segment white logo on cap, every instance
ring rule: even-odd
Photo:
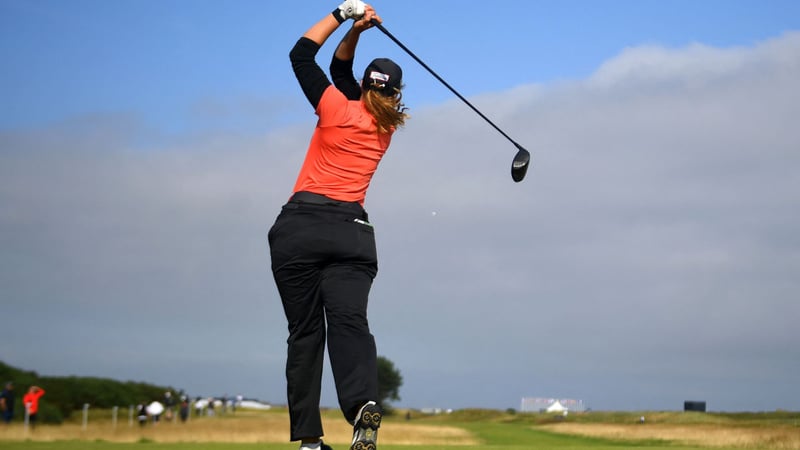
[[[370,76],[371,79],[375,81],[379,81],[384,83],[384,84],[389,81],[390,77],[388,74],[386,74],[379,72],[375,71],[371,71]]]

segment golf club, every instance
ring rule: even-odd
[[[519,150],[512,161],[511,172],[512,179],[516,182],[522,181],[525,176],[529,166],[530,158],[530,153],[519,144],[512,139],[502,130],[444,80],[394,36],[380,23],[376,19],[372,19],[371,23],[381,31],[407,53],[439,81],[496,130],[516,147]]]

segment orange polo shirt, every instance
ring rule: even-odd
[[[367,189],[380,161],[390,144],[392,133],[378,134],[374,119],[360,100],[350,101],[335,86],[331,85],[324,92],[315,111],[319,118],[304,161],[298,176],[293,192],[307,191],[327,196],[336,200],[364,204]]]

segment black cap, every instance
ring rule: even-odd
[[[387,96],[395,95],[395,88],[399,89],[402,81],[402,70],[398,65],[388,58],[377,58],[370,63],[365,70],[362,82],[362,88],[375,90]]]

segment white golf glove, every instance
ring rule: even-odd
[[[343,20],[350,19],[359,20],[365,13],[365,3],[361,0],[345,0],[339,7],[339,15]]]

